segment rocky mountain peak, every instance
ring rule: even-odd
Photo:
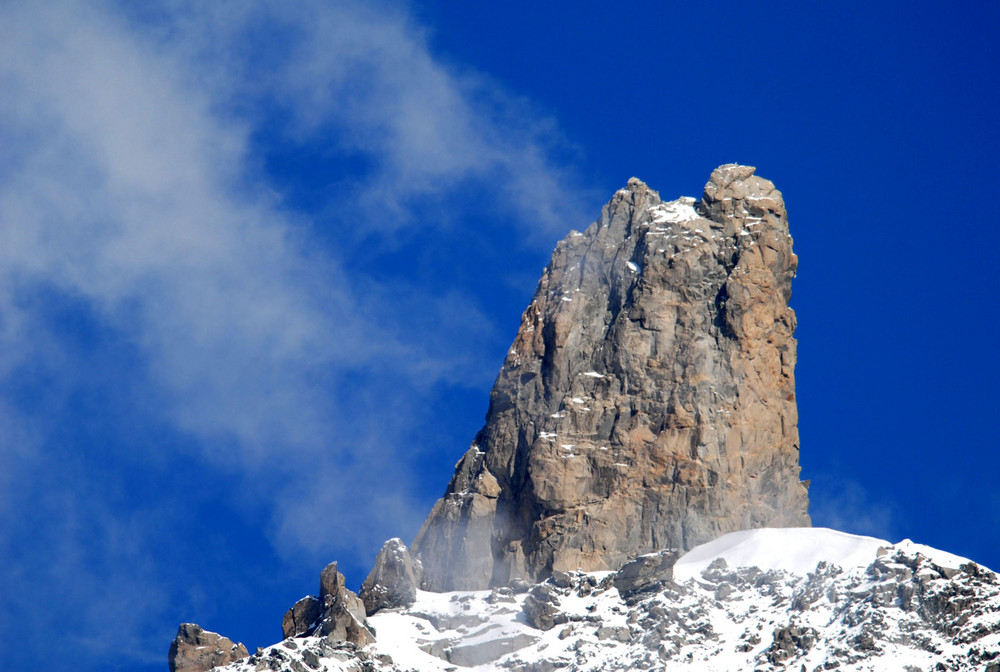
[[[348,590],[336,562],[322,570],[318,596],[305,596],[284,614],[281,642],[250,655],[244,646],[192,624],[182,624],[168,654],[171,671],[450,672],[459,667],[520,672],[703,669],[815,670],[937,669],[1000,671],[1000,580],[995,573],[960,557],[905,540],[897,543],[808,526],[808,494],[799,476],[794,379],[796,318],[788,305],[796,264],[781,194],[751,167],[729,164],[714,170],[699,202],[689,197],[666,202],[635,177],[617,192],[586,232],[571,232],[555,249],[493,387],[487,419],[409,550],[399,538],[386,541],[358,595]]]
[[[413,544],[413,553],[424,563],[423,587],[434,590],[475,589],[506,585],[513,579],[541,580],[556,570],[616,570],[634,556],[669,547],[687,549],[736,529],[809,525],[807,489],[799,479],[797,419],[794,390],[795,315],[788,305],[796,264],[781,193],[751,167],[729,164],[713,171],[700,202],[687,197],[668,202],[635,177],[604,206],[600,219],[582,233],[573,231],[556,246],[493,388],[486,423],[460,461],[443,497],[438,501]]]
[[[625,189],[621,192],[647,193],[652,195],[659,201],[659,196],[657,192],[653,191],[645,182],[636,177],[632,177],[628,179]]]

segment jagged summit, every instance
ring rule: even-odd
[[[486,421],[415,540],[412,549],[424,564],[423,587],[433,590],[475,589],[508,584],[514,578],[537,580],[556,570],[614,570],[635,555],[667,547],[687,549],[730,531],[749,528],[809,525],[807,489],[799,479],[797,417],[794,392],[795,316],[787,304],[797,263],[780,192],[751,167],[728,164],[713,172],[700,202],[685,197],[668,203],[636,177],[615,194],[586,232],[572,232],[556,246],[493,388]]]

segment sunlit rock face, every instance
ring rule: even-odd
[[[583,233],[571,232],[555,249],[492,390],[486,423],[459,464],[444,496],[435,505],[412,546],[424,567],[423,588],[433,590],[467,590],[507,585],[514,579],[542,580],[554,570],[614,570],[637,555],[665,548],[687,549],[737,529],[809,525],[807,490],[800,477],[794,368],[796,358],[795,315],[788,305],[797,263],[781,193],[751,167],[726,164],[713,172],[701,200],[661,201],[658,194],[633,177],[603,209],[601,217]]]

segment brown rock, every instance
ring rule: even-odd
[[[414,561],[404,543],[398,537],[387,541],[377,555],[374,567],[362,585],[360,596],[369,617],[381,609],[407,607],[415,603],[420,571],[419,563]]]
[[[249,653],[243,644],[236,644],[229,639],[216,633],[206,631],[196,624],[186,623],[179,626],[177,635],[169,647],[168,661],[170,672],[207,672],[215,667],[227,665],[247,657]]]
[[[307,635],[314,629],[323,613],[320,600],[313,596],[308,596],[301,599],[287,611],[282,621],[283,639]]]
[[[688,549],[730,531],[752,528],[809,525],[807,488],[799,481],[797,417],[794,389],[795,315],[788,305],[796,264],[781,194],[750,167],[726,165],[713,172],[700,204],[689,198],[666,203],[634,177],[605,207],[600,218],[583,233],[573,232],[557,245],[493,388],[485,426],[460,461],[444,496],[436,504],[411,547],[424,566],[423,587],[430,590],[478,589],[507,584],[515,577],[539,581],[555,570],[615,570],[631,557],[666,548]]]

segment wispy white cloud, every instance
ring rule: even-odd
[[[890,541],[894,543],[898,541],[899,527],[901,523],[899,512],[891,502],[881,499],[854,480],[828,478],[826,487],[821,489],[813,488],[810,493],[810,509],[813,525],[832,528],[846,532],[872,536]]]
[[[154,407],[151,413],[190,440],[192,454],[211,468],[244,475],[253,497],[273,509],[275,540],[310,550],[369,547],[381,536],[417,524],[407,467],[407,430],[422,396],[436,385],[484,384],[494,374],[484,346],[495,334],[473,298],[458,289],[432,296],[412,285],[392,286],[349,267],[352,251],[322,244],[321,228],[358,229],[370,239],[417,224],[410,209],[429,199],[443,204],[470,185],[493,196],[489,207],[505,207],[521,240],[578,223],[570,179],[549,154],[553,125],[476,73],[459,73],[434,56],[423,31],[402,9],[351,3],[167,3],[137,10],[106,3],[7,3],[0,8],[0,353],[0,387],[38,372],[62,391],[101,384],[68,344],[48,296],[70,302],[136,352],[132,376]],[[117,550],[134,537],[137,557],[148,528],[121,518],[92,483],[74,483],[66,467],[53,461],[56,488],[43,488],[23,460],[27,444],[45,461],[52,437],[41,417],[6,423],[0,458],[0,509],[35,495],[56,518],[68,510],[102,521],[98,543]],[[334,157],[360,158],[364,168],[328,176],[332,198],[319,206],[320,215],[292,211],[267,173],[266,136],[300,147],[312,144]],[[143,570],[121,585],[102,586],[101,573],[135,558],[110,549],[101,559],[82,558],[90,577],[77,588],[124,600],[156,570]],[[88,536],[66,532],[62,559],[78,557]],[[53,563],[49,577],[57,587],[76,581]],[[45,524],[64,532],[72,522],[67,515]],[[440,220],[418,223],[430,227],[455,215],[442,206]],[[15,528],[0,531],[0,543],[12,544]],[[361,423],[358,414],[390,410]],[[133,451],[151,450],[139,436]]]
[[[483,73],[463,70],[434,56],[427,33],[396,3],[259,3],[251,8],[235,3],[187,4],[172,16],[190,58],[203,66],[198,72],[204,84],[233,98],[252,102],[283,117],[282,131],[288,141],[306,144],[320,141],[340,152],[365,158],[365,174],[333,175],[331,181],[352,186],[350,215],[358,227],[393,228],[408,224],[433,225],[437,222],[414,222],[407,209],[415,200],[447,198],[472,183],[487,183],[496,197],[489,206],[508,211],[524,235],[563,233],[567,222],[589,215],[580,205],[571,171],[550,160],[552,149],[571,150],[553,121],[525,100],[509,94]],[[247,50],[250,41],[270,48]]]
[[[208,51],[208,43],[227,53],[245,47],[248,33],[277,18],[296,48],[251,84],[251,72],[223,92],[230,95],[253,90],[282,102],[301,133],[313,140],[318,132],[368,156],[381,167],[360,190],[396,209],[416,193],[446,193],[457,181],[506,171],[506,190],[525,192],[524,181],[555,182],[557,172],[530,141],[496,143],[507,131],[476,115],[461,83],[432,59],[419,32],[402,13],[385,16],[356,6],[278,5],[240,15],[233,4],[194,14],[205,33],[177,33],[146,43],[141,32],[115,16],[74,5],[48,5],[44,8],[8,7],[2,51],[6,102],[2,111],[5,146],[10,149],[0,196],[0,255],[5,277],[5,323],[9,346],[36,346],[17,326],[29,318],[10,289],[39,283],[82,298],[143,346],[152,375],[172,395],[177,422],[198,434],[233,434],[246,446],[309,444],[332,430],[319,386],[330,367],[362,368],[387,362],[436,379],[453,370],[451,353],[421,351],[421,344],[399,339],[401,328],[362,317],[357,281],[338,271],[337,252],[309,250],[309,228],[283,209],[256,172],[249,121],[232,111],[230,100],[191,85],[204,80],[190,73],[212,56],[209,83],[235,67],[255,64]],[[530,200],[551,220],[553,204]],[[178,12],[177,27],[192,27],[189,14]],[[443,317],[446,303],[430,301]],[[8,364],[19,347],[7,347]]]

